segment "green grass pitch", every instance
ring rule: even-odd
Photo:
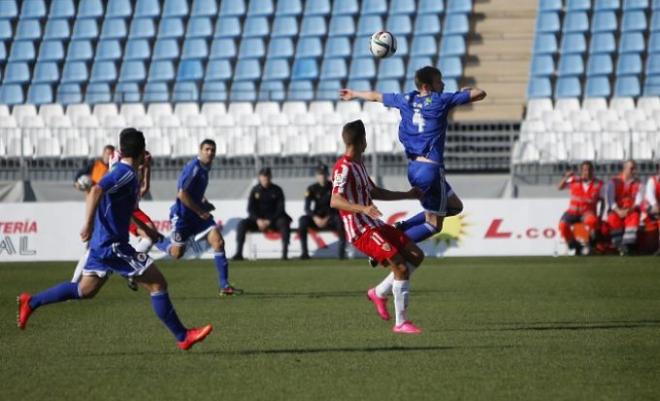
[[[113,277],[95,300],[43,307],[33,315],[25,333],[16,329],[15,297],[21,290],[38,291],[69,277],[75,263],[0,263],[0,400],[88,399],[93,400],[421,400],[657,400],[660,396],[660,258],[463,258],[429,259],[412,279],[411,318],[426,331],[420,336],[392,335],[390,323],[379,320],[363,293],[386,274],[382,269],[368,269],[365,261],[247,262],[231,264],[232,281],[247,292],[242,297],[218,298],[216,291],[216,273],[210,261],[159,263],[170,283],[170,293],[184,324],[213,323],[216,330],[206,341],[187,353],[177,349],[171,336],[152,313],[148,294],[131,292],[120,277]]]

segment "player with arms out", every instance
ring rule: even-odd
[[[204,197],[209,181],[208,174],[216,154],[216,143],[210,139],[205,139],[200,143],[198,156],[187,163],[180,174],[177,185],[177,200],[170,210],[170,217],[173,229],[170,238],[155,244],[158,248],[176,259],[180,259],[185,254],[187,241],[191,237],[195,239],[206,238],[208,242],[214,251],[214,261],[219,277],[219,296],[242,294],[242,290],[232,287],[228,281],[229,269],[224,247],[225,243],[221,233],[211,213],[216,208]]]
[[[454,107],[482,100],[487,96],[483,90],[468,87],[454,93],[443,93],[444,85],[441,72],[437,68],[426,66],[415,72],[416,90],[409,93],[382,93],[374,91],[361,92],[348,89],[340,89],[340,97],[344,100],[360,99],[379,102],[386,106],[400,109],[401,121],[399,128],[399,140],[403,145],[409,161],[408,168],[408,179],[411,186],[419,188],[423,193],[421,204],[425,210],[396,225],[412,240],[418,243],[441,231],[444,217],[458,215],[464,206],[445,179],[444,166],[444,151],[448,114]]]
[[[359,250],[391,270],[390,274],[377,286],[368,291],[367,296],[373,302],[380,317],[388,321],[390,317],[387,307],[387,298],[391,292],[394,296],[396,322],[393,329],[394,333],[417,334],[422,331],[407,319],[410,274],[422,263],[424,256],[420,248],[407,237],[402,231],[384,223],[379,218],[383,215],[373,203],[372,199],[385,200],[417,199],[421,193],[415,188],[405,192],[396,192],[377,187],[369,177],[362,157],[367,145],[365,127],[361,120],[348,123],[343,127],[342,138],[346,148],[344,155],[336,163],[333,170],[333,186],[331,200],[331,207],[338,209],[344,224],[347,238]]]
[[[90,253],[83,271],[83,276],[79,283],[64,282],[32,296],[23,292],[18,298],[18,327],[25,330],[30,315],[39,307],[68,300],[93,298],[105,283],[111,273],[116,272],[125,277],[134,277],[138,283],[150,292],[154,311],[175,337],[179,348],[186,350],[204,339],[212,330],[212,325],[207,325],[200,328],[187,329],[180,321],[169,297],[165,278],[147,254],[137,252],[129,244],[129,227],[131,216],[137,205],[139,189],[137,170],[144,160],[145,140],[141,132],[133,129],[126,129],[120,134],[121,162],[92,188],[86,202],[86,211],[85,224],[80,234],[83,241],[90,241]]]

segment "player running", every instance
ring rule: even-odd
[[[392,332],[407,334],[418,334],[422,331],[407,319],[410,274],[423,262],[424,256],[420,248],[407,237],[402,231],[384,223],[379,219],[382,215],[371,199],[389,200],[416,199],[421,193],[415,188],[405,192],[396,192],[377,187],[369,177],[362,158],[367,145],[365,127],[360,119],[346,124],[342,131],[342,139],[346,146],[345,154],[336,162],[333,171],[333,186],[331,200],[331,207],[338,209],[344,223],[347,239],[358,249],[393,271],[377,286],[369,290],[367,296],[374,304],[380,317],[385,320],[390,320],[387,304],[388,295],[393,292],[395,308],[395,325]]]
[[[103,177],[99,183],[93,187],[87,199],[85,224],[80,234],[83,241],[90,241],[90,253],[83,270],[83,276],[79,283],[64,282],[32,296],[23,292],[18,298],[18,327],[25,330],[30,315],[39,307],[68,300],[93,298],[105,283],[111,273],[116,272],[125,277],[134,277],[137,282],[150,292],[154,311],[175,337],[179,348],[185,350],[190,349],[194,344],[203,340],[212,330],[211,324],[198,328],[187,329],[179,319],[167,292],[167,282],[162,274],[147,254],[137,252],[130,246],[128,230],[132,213],[137,204],[139,189],[137,170],[144,159],[145,143],[143,134],[135,129],[124,129],[120,135],[120,146],[123,157],[118,165]]]
[[[403,145],[409,161],[408,168],[408,179],[411,186],[421,189],[423,195],[420,201],[424,211],[396,225],[412,240],[418,243],[441,231],[444,217],[459,214],[463,208],[462,202],[445,180],[444,163],[444,152],[448,113],[454,107],[485,99],[486,93],[482,89],[466,88],[454,93],[443,93],[444,85],[441,72],[436,68],[427,66],[415,71],[415,84],[418,90],[401,94],[370,91],[361,92],[348,89],[340,89],[340,97],[344,100],[351,100],[357,98],[369,101],[382,102],[385,106],[400,109],[401,121],[399,128],[399,140]]]
[[[223,237],[211,213],[215,208],[205,197],[205,192],[209,182],[208,174],[216,153],[216,143],[210,139],[205,139],[200,143],[198,156],[185,165],[178,180],[177,187],[178,192],[176,201],[169,211],[173,229],[171,237],[156,244],[158,248],[176,259],[180,259],[185,254],[188,238],[200,239],[205,237],[214,251],[214,261],[219,277],[219,296],[240,295],[243,291],[230,285],[228,277],[228,263],[225,253]]]

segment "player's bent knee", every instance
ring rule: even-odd
[[[185,248],[180,246],[172,246],[170,249],[170,253],[171,257],[178,260],[179,259],[183,256],[185,252]]]

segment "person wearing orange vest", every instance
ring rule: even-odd
[[[644,210],[647,212],[648,219],[656,222],[658,230],[658,234],[660,234],[660,164],[658,164],[658,171],[657,175],[649,177],[647,181],[645,192]],[[655,253],[656,256],[660,256],[660,247]],[[659,237],[659,243],[660,241],[660,235]]]
[[[568,171],[561,180],[558,186],[559,190],[569,189],[570,193],[570,201],[568,210],[562,216],[559,225],[559,230],[562,236],[569,248],[575,250],[575,255],[582,255],[584,245],[587,245],[586,254],[590,253],[595,241],[598,230],[599,222],[604,210],[604,182],[594,176],[594,164],[588,161],[584,161],[580,166],[580,175],[577,177],[573,171]],[[590,236],[590,240],[588,244],[583,244],[575,238],[573,231],[573,225],[581,221],[589,230]],[[597,215],[597,209],[600,202],[600,207]]]
[[[106,173],[108,172],[110,160],[115,151],[115,147],[112,145],[106,145],[103,150],[101,157],[91,160],[80,170],[76,174],[74,180],[74,187],[79,190],[82,190],[78,181],[79,178],[84,175],[88,175],[92,182],[92,186],[97,184]]]
[[[620,175],[614,177],[609,181],[607,191],[608,211],[608,222],[612,243],[619,251],[621,255],[626,255],[630,252],[630,248],[636,244],[637,236],[637,232],[639,228],[641,206],[643,195],[643,191],[640,180],[636,176],[636,163],[632,160],[627,160],[624,164],[623,170]]]

